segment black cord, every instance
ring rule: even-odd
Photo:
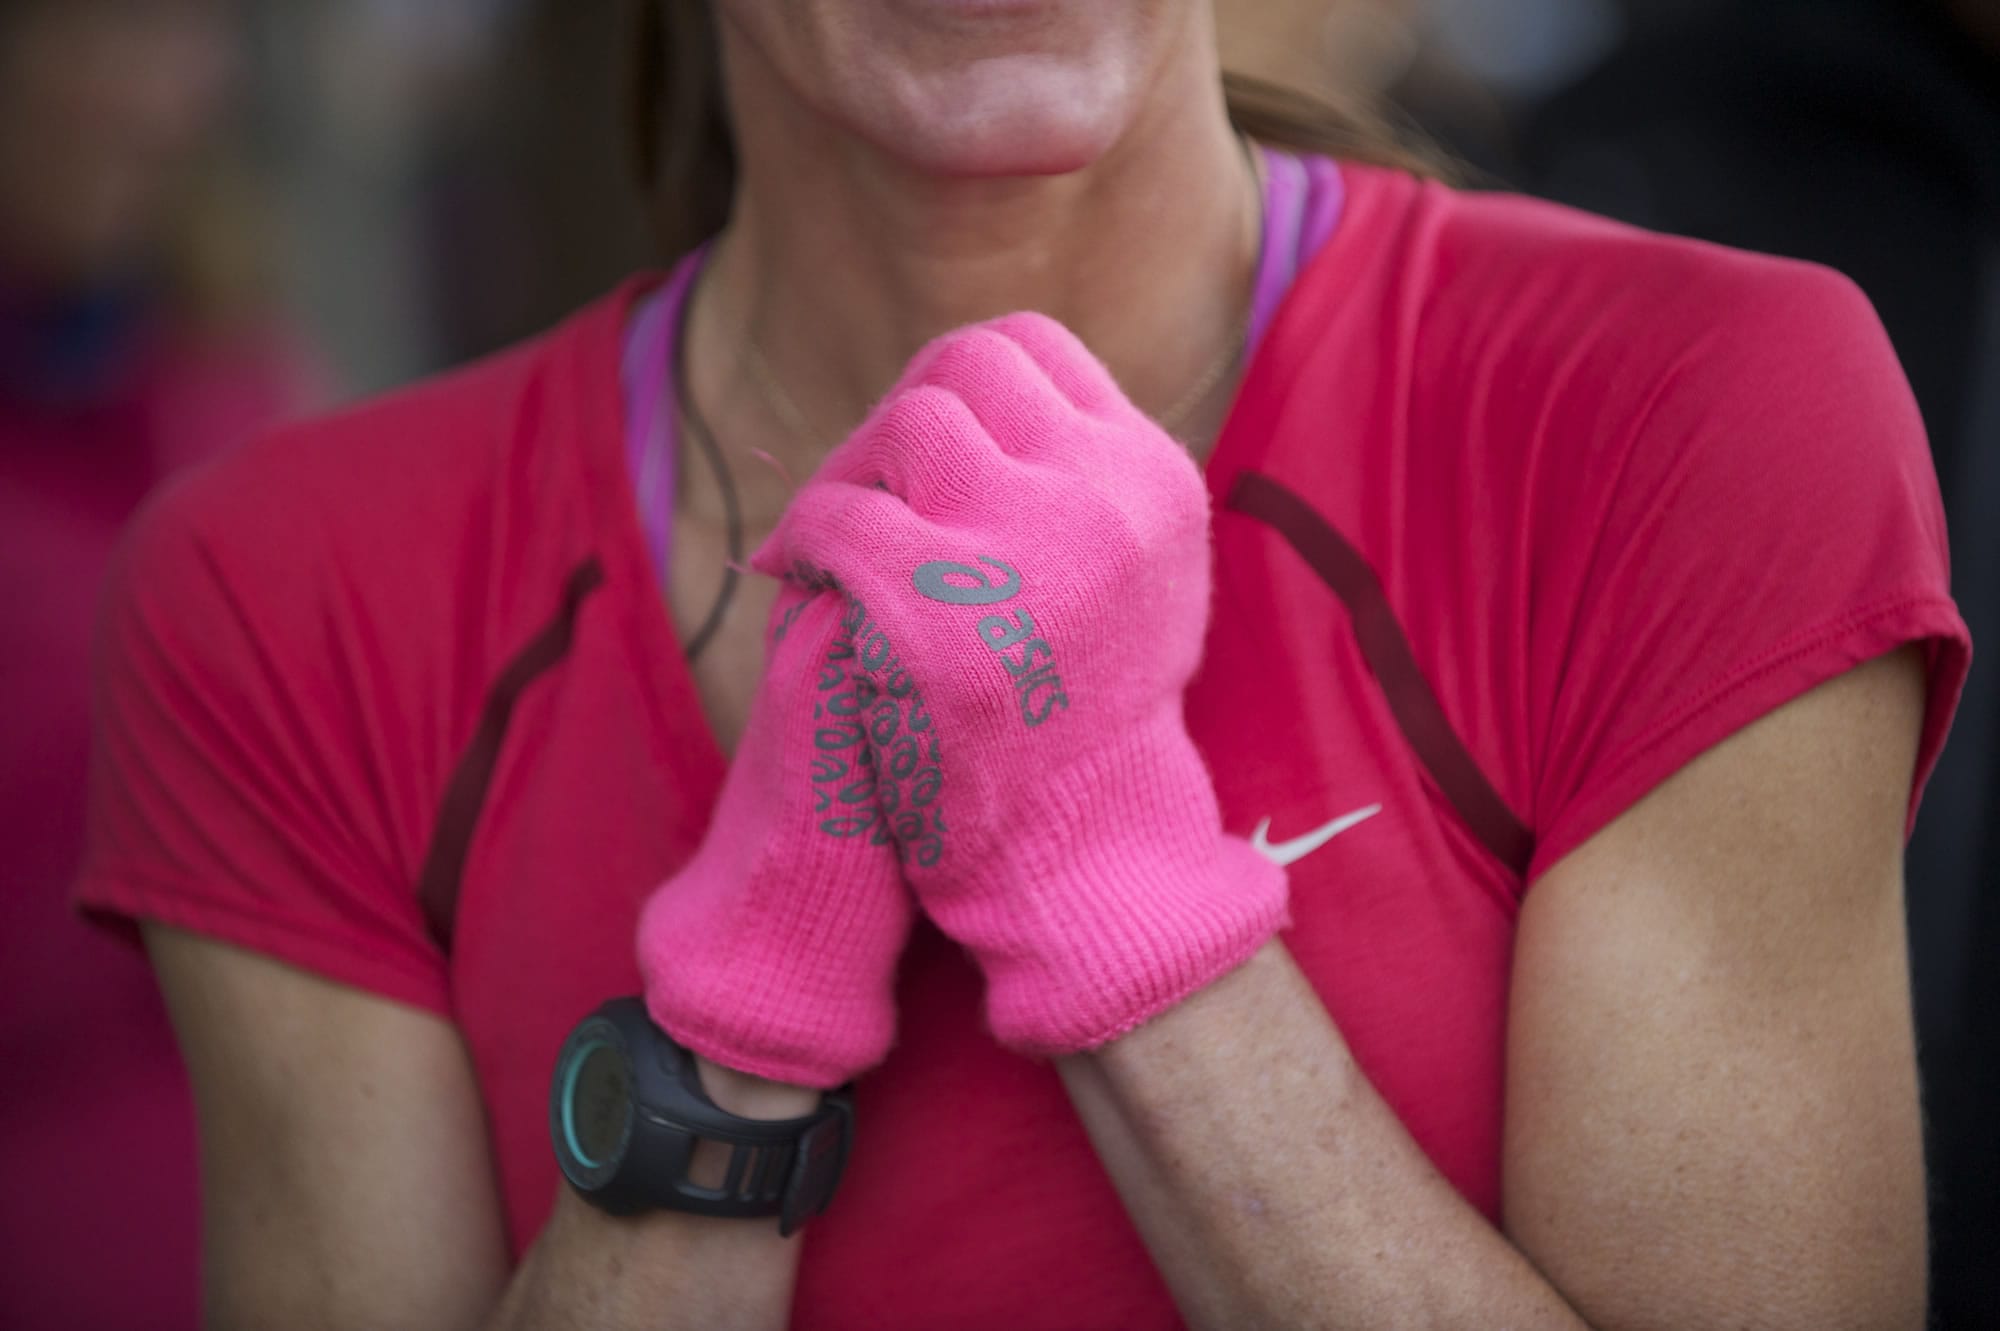
[[[733,598],[739,579],[743,537],[740,507],[731,474],[689,388],[687,372],[687,334],[695,293],[692,288],[682,302],[672,365],[675,396],[682,415],[713,470],[723,499],[727,552],[722,584],[706,617],[685,648],[685,656],[691,665],[713,638]]]

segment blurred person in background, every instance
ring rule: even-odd
[[[441,364],[456,364],[537,332],[644,264],[652,254],[644,209],[631,184],[627,147],[604,127],[617,124],[622,90],[604,71],[615,66],[627,34],[618,5],[529,0],[508,10],[494,26],[490,57],[432,129],[420,209],[424,279],[431,287]]]
[[[1877,305],[1923,411],[1949,521],[1954,592],[1976,643],[2000,642],[2000,0],[1765,0],[1711,6],[1691,21],[1660,26],[1540,109],[1524,136],[1523,181],[1539,193],[1642,225],[1829,265],[1854,279]],[[1989,650],[1973,664],[1951,748],[1936,773],[1907,855],[1911,936],[1933,1183],[1935,1315],[1945,1331],[2000,1325],[2000,1010],[2000,656]]]
[[[255,210],[244,182],[210,151],[238,60],[236,14],[230,0],[0,0],[0,1068],[0,1323],[13,1331],[197,1326],[197,1144],[187,1086],[154,980],[141,955],[82,923],[67,899],[82,848],[88,741],[88,651],[98,593],[113,543],[138,502],[161,478],[222,448],[296,403],[304,386],[297,359],[273,333],[263,294]]]
[[[1908,387],[1865,299],[1822,268],[1693,246],[1524,199],[1452,190],[1343,88],[1322,105],[1222,73],[1208,2],[725,1],[631,6],[637,156],[673,272],[637,277],[546,335],[447,377],[254,443],[155,502],[121,553],[106,621],[85,905],[142,930],[166,989],[201,1107],[211,1317],[218,1327],[1706,1326],[1915,1327],[1924,1307],[1923,1177],[1899,876],[1904,833],[1949,724],[1969,648],[1948,592],[1935,482]],[[732,1183],[760,1224],[702,1212],[705,1148],[683,1170],[630,1149],[655,1123],[705,1120],[772,1146]],[[824,1203],[834,1155],[847,1171],[801,1245],[771,1225],[774,1177],[806,1212]],[[601,1027],[577,1023],[606,999],[644,989]]]

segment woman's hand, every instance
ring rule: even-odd
[[[756,565],[806,586],[840,588],[860,667],[880,690],[867,715],[880,780],[875,794],[903,852],[905,873],[932,918],[977,955],[989,980],[989,1016],[1001,1041],[1028,1051],[1058,1054],[1095,1046],[1145,1021],[1246,959],[1284,922],[1284,876],[1241,842],[1223,836],[1211,782],[1183,724],[1181,695],[1200,657],[1209,604],[1208,507],[1200,475],[1188,456],[1124,398],[1108,374],[1069,332],[1039,315],[1018,315],[948,335],[921,353],[883,404],[798,495]]]
[[[656,891],[641,917],[637,946],[649,1013],[673,1038],[720,1066],[780,1082],[830,1089],[882,1061],[894,1034],[893,973],[914,914],[886,828],[876,810],[873,756],[861,727],[876,687],[856,668],[838,597],[787,587],[774,606],[768,630],[765,675],[704,841],[691,861]]]

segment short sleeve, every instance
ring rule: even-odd
[[[147,507],[121,546],[101,615],[96,646],[88,845],[76,897],[85,911],[104,922],[154,921],[251,949],[349,985],[436,1012],[449,1010],[445,960],[426,932],[390,791],[386,712],[377,696],[387,663],[367,660],[342,636],[342,615],[312,571],[327,564],[312,548],[312,523],[274,511],[239,455],[226,464],[233,475],[206,468]]]
[[[1840,275],[1807,265],[1735,255],[1644,334],[1655,361],[1630,429],[1578,465],[1577,500],[1552,528],[1536,560],[1579,590],[1567,612],[1537,629],[1533,648],[1553,687],[1534,793],[1537,851],[1529,877],[1537,877],[1698,754],[1770,711],[1853,667],[1909,643],[1922,646],[1930,683],[1910,814],[1942,746],[1969,662],[1970,643],[1949,594],[1948,554],[1936,480],[1917,407],[1880,323],[1861,291]]]

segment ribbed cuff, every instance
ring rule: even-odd
[[[648,1013],[676,1042],[725,1067],[777,1081],[826,1089],[844,1084],[883,1060],[894,1039],[894,973],[914,909],[886,854],[878,865],[856,863],[833,842],[807,842],[816,855],[780,861],[764,847],[748,850],[749,870],[735,859],[749,848],[705,846],[692,863],[659,888],[642,915],[636,946]]]
[[[1011,843],[991,856],[981,880],[925,894],[925,905],[939,925],[972,950],[988,979],[988,1018],[997,1040],[1021,1052],[1052,1056],[1092,1049],[1139,1026],[1245,962],[1287,922],[1288,891],[1284,871],[1235,838],[1224,837],[1211,781],[1177,714],[1127,732],[1119,743],[1076,764],[1042,790],[1012,821]]]

